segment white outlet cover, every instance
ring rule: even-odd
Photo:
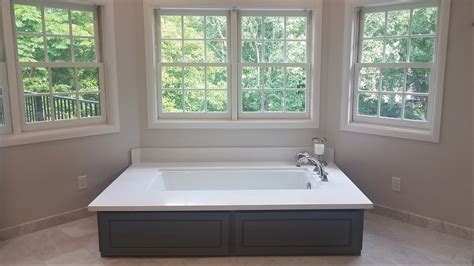
[[[401,179],[397,177],[392,177],[392,190],[395,191],[400,192],[401,188]]]
[[[77,178],[78,182],[78,189],[81,190],[87,189],[88,185],[87,178],[87,176],[80,176]]]

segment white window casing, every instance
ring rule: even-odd
[[[2,0],[2,20],[4,27],[4,33],[8,79],[10,101],[10,110],[12,129],[11,134],[0,135],[0,147],[80,137],[118,132],[120,128],[118,113],[118,88],[116,62],[114,14],[113,0],[80,1],[76,0],[41,1],[21,0]],[[15,25],[12,7],[14,3],[67,8],[93,11],[95,23],[95,48],[97,62],[86,63],[74,62],[44,62],[40,63],[32,62],[18,62],[15,41]],[[69,120],[34,123],[26,123],[20,68],[21,66],[28,67],[93,67],[99,70],[101,116],[97,117]],[[80,93],[76,91],[76,97]]]
[[[341,130],[362,133],[434,142],[439,141],[443,89],[449,19],[450,0],[443,1],[429,0],[398,0],[394,1],[356,0],[346,0],[345,15],[345,33],[343,67],[343,80],[341,106],[341,117],[340,126]],[[435,50],[433,54],[433,62],[419,63],[365,63],[359,62],[361,55],[362,38],[359,30],[363,28],[362,16],[363,12],[384,12],[399,9],[410,9],[435,6],[439,9],[435,40]],[[431,70],[429,92],[424,95],[428,98],[428,109],[426,121],[405,120],[403,115],[404,109],[404,102],[402,102],[402,110],[401,119],[396,119],[359,115],[357,111],[359,70],[363,67],[386,68],[401,68],[405,69],[412,68],[425,68]],[[404,91],[395,93],[406,95],[411,94]],[[413,37],[409,31],[408,36],[402,37],[409,39]],[[381,92],[376,92],[380,98]],[[410,25],[413,18],[410,16]],[[408,53],[412,49],[408,48]]]
[[[187,14],[198,14],[202,12],[212,14],[226,14],[228,18],[228,32],[227,36],[228,48],[228,70],[227,75],[228,95],[228,112],[215,114],[190,113],[184,114],[163,114],[160,104],[161,87],[159,83],[160,75],[159,66],[163,63],[159,63],[159,50],[154,47],[160,30],[156,28],[155,12],[162,12],[170,14],[178,6],[180,1],[168,1],[144,0],[144,12],[145,42],[148,103],[148,128],[222,128],[226,129],[239,128],[317,128],[319,123],[320,50],[321,21],[321,13],[322,1],[316,1],[314,6],[308,7],[298,1],[294,3],[287,3],[293,8],[269,9],[270,1],[264,0],[242,8],[234,6],[224,6],[221,2],[215,1],[204,6],[197,4],[178,11],[179,15]],[[305,114],[280,112],[276,113],[243,114],[239,107],[240,101],[240,66],[240,44],[239,27],[241,14],[255,14],[259,16],[266,14],[270,16],[287,16],[293,14],[312,14],[312,19],[308,19],[308,35],[310,40],[307,49],[307,55],[308,61],[305,65],[311,84],[307,85],[306,110]]]

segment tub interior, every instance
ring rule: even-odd
[[[175,191],[176,190],[290,190],[307,189],[307,183],[311,182],[312,174],[303,169],[299,170],[241,170],[237,169],[227,170],[209,170],[163,170],[159,171],[159,175],[163,181],[165,190]]]

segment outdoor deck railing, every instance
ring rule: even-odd
[[[25,92],[25,107],[26,121],[31,122],[46,121],[52,118],[51,110],[54,109],[55,120],[73,119],[73,118],[77,117],[77,104],[79,104],[79,109],[81,113],[81,117],[87,117],[100,116],[100,101],[84,100],[75,101],[77,99],[64,96],[53,96],[53,100],[50,102],[50,96],[35,96],[35,93],[29,92]],[[51,109],[51,104],[54,104],[54,108]]]

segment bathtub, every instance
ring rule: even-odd
[[[221,169],[222,170],[208,169],[168,169],[159,171],[157,177],[154,181],[160,184],[159,187],[166,191],[197,191],[204,190],[208,191],[221,190],[292,190],[311,189],[315,178],[313,173],[307,169],[281,169],[277,170],[271,169],[253,169],[253,170],[237,168]]]
[[[363,217],[364,209],[372,208],[372,203],[335,164],[330,162],[327,168],[329,182],[322,182],[309,166],[298,168],[292,162],[136,162],[126,170],[89,205],[89,210],[98,212],[99,244],[102,256],[237,256],[270,255],[355,255],[360,254],[362,247]]]

